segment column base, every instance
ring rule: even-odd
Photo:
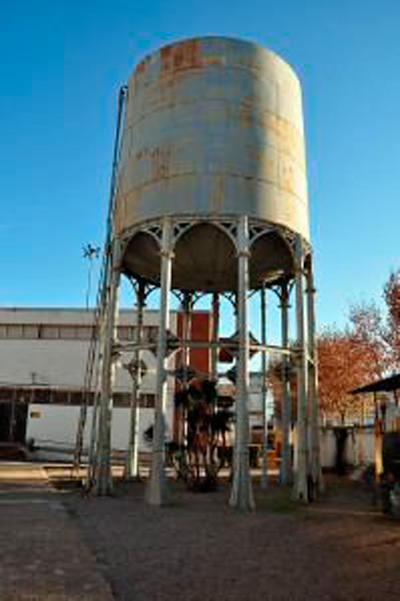
[[[229,504],[231,508],[239,512],[246,513],[253,512],[255,509],[255,505],[250,475],[248,452],[244,456],[239,458],[237,467],[234,471],[232,489]]]
[[[308,483],[306,477],[299,477],[295,473],[292,494],[292,500],[299,501],[304,503],[308,503],[309,501]]]
[[[165,504],[167,499],[167,488],[164,461],[164,454],[160,451],[153,451],[150,479],[147,486],[146,495],[146,502],[150,505],[159,507]]]
[[[106,467],[107,468],[100,468],[95,475],[93,486],[93,491],[94,495],[99,496],[111,496],[113,493],[113,483],[112,476],[110,468]]]

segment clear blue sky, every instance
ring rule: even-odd
[[[302,80],[306,126],[312,237],[315,250],[319,324],[343,323],[349,303],[372,297],[379,299],[382,286],[391,268],[400,267],[400,2],[396,0],[267,0],[137,1],[108,0],[2,0],[0,16],[0,116],[1,126],[0,171],[1,193],[0,250],[1,263],[0,306],[82,306],[85,301],[87,266],[80,253],[84,242],[102,243],[107,204],[118,86],[126,81],[134,65],[147,53],[166,43],[185,37],[210,34],[244,37],[274,50],[292,65]]]

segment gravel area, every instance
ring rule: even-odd
[[[331,486],[323,501],[301,508],[290,503],[288,492],[272,484],[267,492],[256,491],[257,512],[248,516],[233,513],[227,506],[229,491],[228,485],[222,485],[216,493],[188,493],[178,483],[170,484],[171,498],[170,504],[158,510],[144,504],[144,485],[139,483],[120,483],[113,498],[83,498],[76,493],[63,496],[63,502],[97,560],[100,571],[110,586],[116,601],[189,601],[306,600],[387,600],[400,598],[400,521],[386,520],[372,504],[369,492],[352,483]]]

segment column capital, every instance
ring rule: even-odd
[[[175,256],[175,254],[173,250],[171,249],[161,249],[160,252],[160,256],[163,258],[173,259]]]

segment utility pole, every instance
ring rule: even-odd
[[[82,250],[83,254],[83,258],[87,258],[89,263],[88,274],[88,281],[86,295],[86,308],[88,311],[90,301],[91,283],[93,267],[93,259],[98,259],[100,255],[100,247],[88,243],[84,245]]]

